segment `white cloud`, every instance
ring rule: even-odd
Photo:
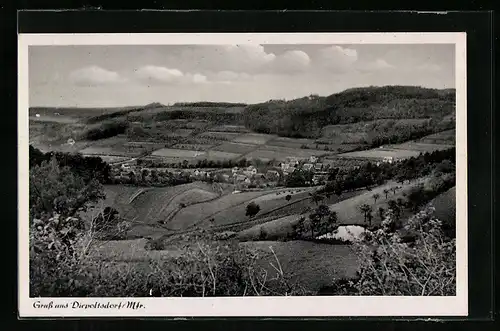
[[[356,66],[358,70],[368,72],[391,69],[395,68],[396,67],[390,64],[385,60],[380,58],[374,61],[364,63],[360,63]]]
[[[301,72],[305,70],[309,67],[311,60],[307,53],[299,50],[291,50],[284,53],[276,57],[271,63],[271,70],[273,70],[286,73]]]
[[[89,86],[94,85],[105,85],[121,83],[127,81],[116,72],[107,70],[102,68],[98,66],[89,66],[72,71],[69,75],[69,77],[72,82],[77,85]]]
[[[311,61],[308,54],[300,50],[290,50],[278,55],[272,52],[266,51],[263,45],[253,44],[243,44],[241,45],[232,45],[200,46],[187,48],[178,54],[168,56],[166,61],[169,65],[186,71],[211,72],[228,72],[254,74],[271,72],[288,73],[300,72],[307,68]]]
[[[337,71],[345,71],[357,61],[358,57],[357,50],[349,48],[345,48],[338,46],[333,45],[319,50],[317,56],[314,60],[322,67],[332,70]]]
[[[242,72],[237,72],[225,70],[226,71],[222,71],[209,74],[209,79],[211,82],[218,83],[222,83],[229,84],[234,82],[245,81],[249,81],[253,79],[253,76],[249,75],[248,73]]]
[[[198,83],[207,83],[207,76],[197,73],[193,74],[189,73],[184,73],[178,69],[174,69],[165,67],[148,65],[135,70],[135,74],[138,79],[149,84],[175,84]]]
[[[439,71],[442,69],[441,66],[438,65],[434,63],[423,63],[417,67],[418,70],[435,72]]]

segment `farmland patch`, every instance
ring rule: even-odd
[[[152,153],[153,156],[177,158],[194,158],[200,156],[205,156],[206,154],[207,153],[201,151],[185,150],[179,149],[163,148],[158,150],[157,150]]]
[[[273,135],[261,134],[256,134],[252,133],[250,134],[244,134],[234,139],[233,142],[242,143],[252,144],[261,145],[265,144],[268,141],[277,137]]]
[[[411,150],[399,149],[376,148],[373,149],[362,151],[351,152],[340,154],[337,156],[348,158],[357,158],[378,159],[382,159],[385,157],[391,157],[396,160],[399,159],[404,159],[412,157],[417,157],[421,152]]]
[[[241,133],[231,132],[223,132],[209,131],[211,132],[206,132],[199,135],[199,137],[206,138],[222,140],[232,140],[241,135]]]
[[[231,153],[245,154],[250,152],[256,149],[256,146],[252,144],[247,144],[228,142],[224,142],[224,143],[220,145],[213,148],[213,150]]]

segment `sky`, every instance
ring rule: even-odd
[[[275,99],[292,99],[314,94],[325,96],[355,87],[394,85],[413,85],[434,88],[455,88],[455,44],[424,44],[392,45],[385,44],[313,45],[268,45],[247,44],[243,45],[107,45],[29,46],[29,106],[77,107],[106,107],[144,105],[156,101],[167,105],[177,102],[214,101],[255,103]]]

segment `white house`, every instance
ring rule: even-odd
[[[310,163],[314,163],[318,161],[318,157],[314,156],[310,156],[309,161]]]
[[[313,164],[309,163],[307,163],[303,165],[302,168],[307,171],[309,171],[313,168]]]
[[[76,144],[75,143],[75,140],[71,138],[70,137],[67,141],[67,144],[72,145]]]
[[[40,116],[40,114],[35,114],[35,117],[39,118]]]
[[[390,163],[392,163],[394,160],[395,159],[391,156],[387,156],[383,158],[383,162]]]
[[[248,184],[252,183],[251,182],[250,178],[247,177],[244,181],[244,183]]]
[[[287,163],[281,163],[281,167],[283,171],[288,171],[290,167],[291,166]]]
[[[321,163],[316,163],[314,166],[314,170],[317,171],[321,171],[323,168],[323,164]]]
[[[237,171],[239,170],[238,167],[233,167],[232,170],[232,174],[234,175],[239,172]]]

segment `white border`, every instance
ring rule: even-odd
[[[160,316],[170,317],[181,316],[338,316],[468,316],[467,237],[467,132],[466,97],[466,33],[255,33],[204,33],[178,34],[20,34],[18,38],[18,120],[19,220],[18,225],[19,279],[19,317],[131,317]],[[274,44],[445,44],[456,44],[455,60],[456,64],[456,144],[457,182],[456,186],[457,246],[457,295],[453,297],[254,297],[202,298],[146,298],[142,299],[112,298],[29,298],[29,237],[28,212],[29,208],[28,159],[29,134],[28,127],[28,113],[29,103],[28,46],[33,45],[157,45]],[[35,309],[32,304],[37,301],[56,304],[77,302],[84,303],[122,303],[129,300],[140,301],[146,308],[138,309]]]

